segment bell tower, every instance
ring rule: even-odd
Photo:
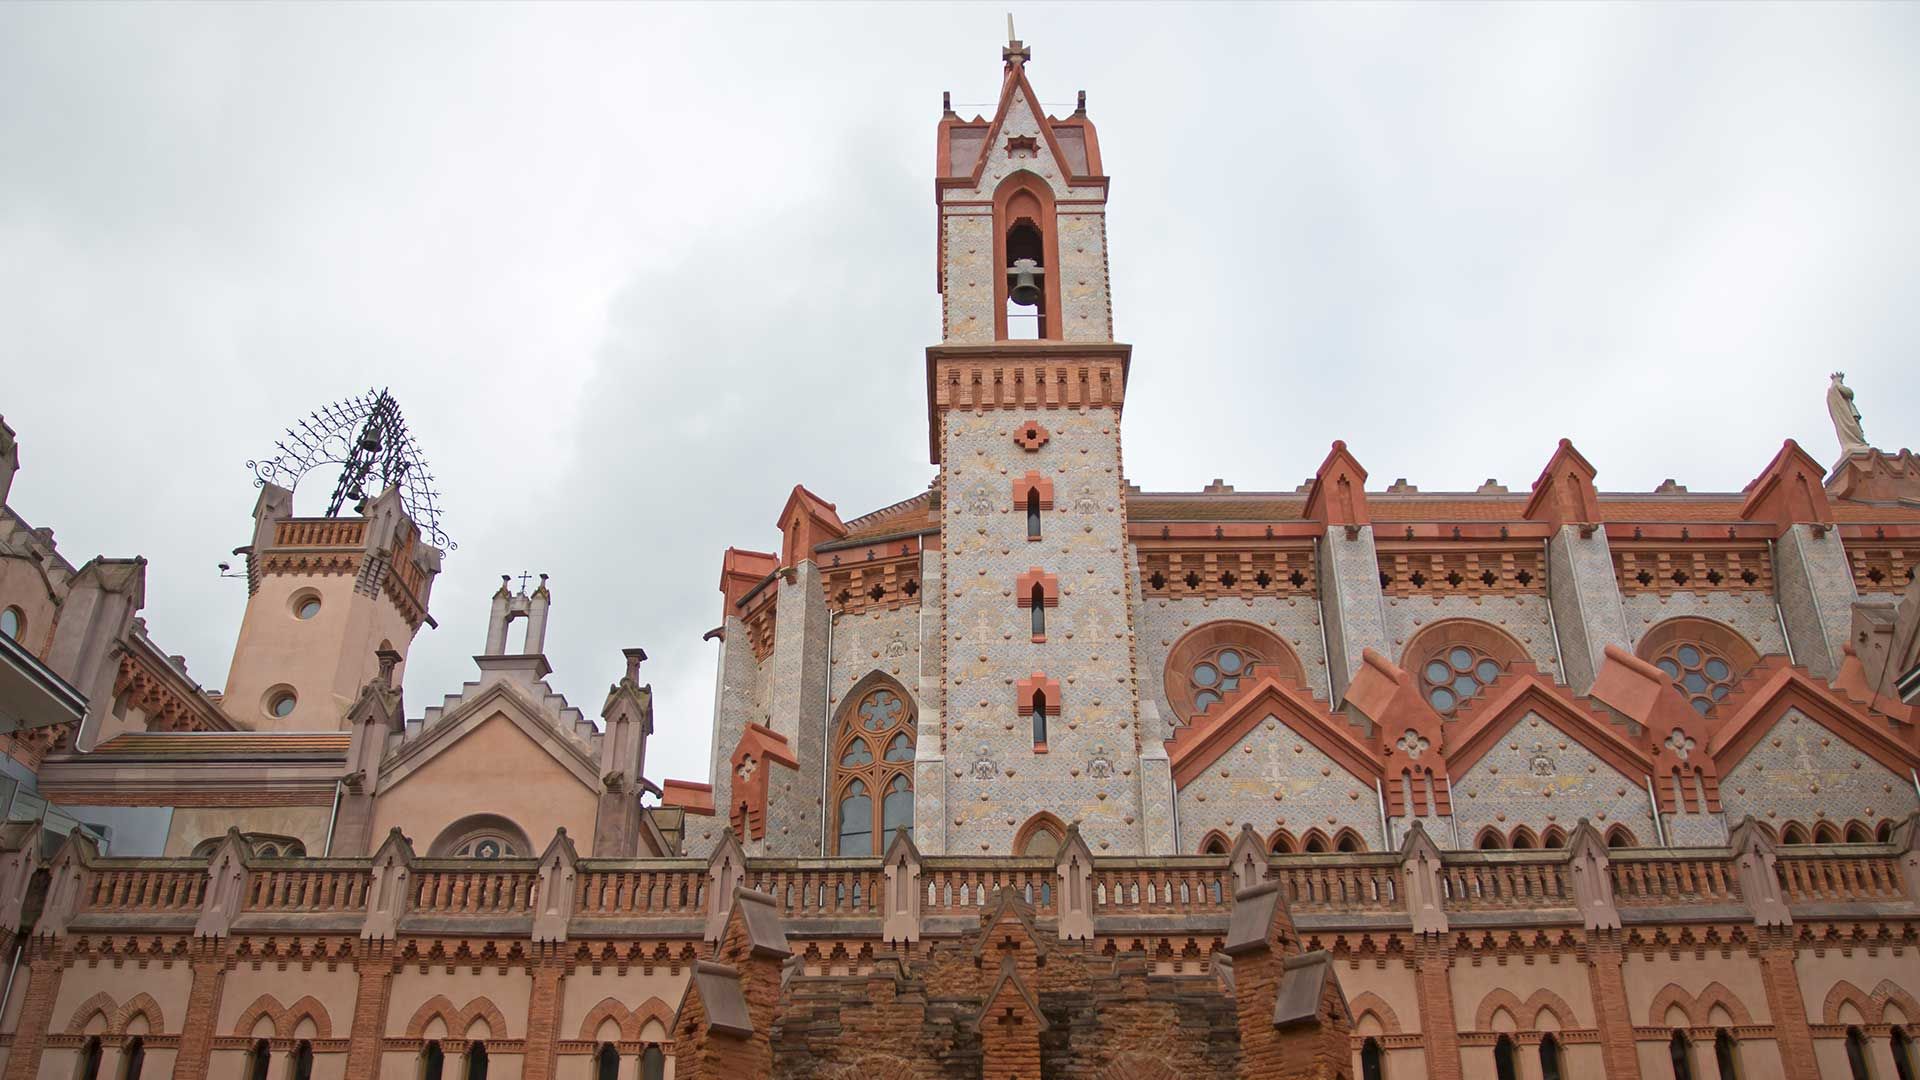
[[[947,101],[937,128],[938,286],[943,298],[943,341],[927,351],[930,454],[937,465],[942,533],[940,581],[925,588],[942,599],[940,700],[924,703],[915,777],[915,840],[924,852],[973,855],[1040,852],[1072,821],[1100,854],[1171,850],[1170,790],[1163,747],[1140,744],[1131,613],[1135,575],[1127,536],[1120,428],[1131,347],[1112,340],[1104,210],[1108,185],[1083,92],[1071,109],[1044,105],[1027,77],[1031,51],[1016,38],[1002,50],[1003,80],[993,115],[963,119]],[[940,738],[926,735],[936,707]]]
[[[274,457],[250,463],[258,488],[252,543],[234,552],[245,556],[248,599],[221,704],[237,725],[255,730],[339,731],[362,687],[380,671],[398,683],[391,664],[383,668],[377,654],[387,652],[400,664],[421,625],[433,626],[428,601],[446,549],[454,546],[441,529],[433,478],[392,397],[380,390],[333,403],[287,430]],[[295,487],[311,470],[337,468],[337,479],[322,516],[295,516]]]

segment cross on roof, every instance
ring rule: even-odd
[[[527,584],[532,575],[528,572],[523,571],[520,576],[520,591],[524,594],[527,588]]]

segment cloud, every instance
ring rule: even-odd
[[[208,686],[221,685],[243,597],[212,565],[245,539],[253,494],[244,469],[296,415],[369,386],[392,386],[435,468],[457,540],[407,672],[414,712],[467,677],[496,573],[553,574],[552,682],[590,711],[628,644],[648,647],[659,712],[651,773],[696,778],[706,771],[719,553],[728,545],[771,547],[786,490],[802,481],[854,517],[926,487],[923,350],[938,334],[931,168],[940,91],[984,103],[996,92],[1001,11],[982,7],[62,6],[0,7],[0,405],[25,448],[12,503],[73,556],[143,553],[152,559],[147,618]],[[1493,476],[1522,489],[1566,434],[1598,465],[1603,488],[1738,488],[1788,435],[1832,456],[1822,394],[1828,370],[1846,369],[1877,443],[1900,446],[1920,408],[1911,360],[1920,330],[1920,216],[1910,196],[1920,157],[1913,6],[1040,6],[1018,12],[1042,98],[1065,103],[1085,87],[1110,174],[1115,324],[1136,350],[1126,430],[1130,478],[1149,488],[1293,488],[1342,437],[1377,477],[1457,490]]]

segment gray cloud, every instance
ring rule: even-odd
[[[792,484],[803,481],[852,517],[926,485],[922,350],[939,332],[933,273],[932,136],[941,89],[977,103],[996,93],[1001,9],[981,7],[62,6],[0,6],[0,408],[22,435],[26,464],[12,501],[71,555],[146,553],[152,630],[211,687],[222,683],[243,596],[212,565],[246,537],[252,494],[243,468],[296,414],[369,385],[392,385],[439,473],[459,551],[450,558],[407,679],[415,713],[468,674],[495,574],[525,568],[553,573],[555,685],[593,709],[626,644],[647,645],[660,708],[654,774],[705,773],[720,551],[778,543],[772,520]],[[1471,487],[1489,475],[1524,489],[1561,435],[1573,437],[1611,488],[1738,488],[1790,434],[1825,459],[1835,453],[1821,398],[1827,370],[1847,369],[1876,443],[1912,441],[1920,224],[1910,193],[1920,166],[1920,8],[1878,6],[1071,6],[1019,10],[1041,96],[1064,103],[1085,87],[1111,175],[1116,326],[1137,347],[1127,422],[1127,470],[1144,487],[1292,488],[1344,437],[1382,484],[1401,474],[1428,489]]]

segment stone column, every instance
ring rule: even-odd
[[[29,980],[7,1062],[5,1080],[37,1080],[45,1042],[67,961],[57,943],[43,940],[28,942]]]
[[[390,943],[362,941],[354,961],[358,982],[344,1080],[378,1080],[394,969],[389,954]]]
[[[1825,680],[1837,672],[1851,630],[1852,606],[1859,599],[1852,573],[1838,530],[1826,525],[1802,523],[1785,528],[1775,544],[1775,581],[1785,629],[1796,662],[1807,667],[1812,676]]]
[[[554,1076],[556,1044],[566,966],[558,948],[551,946],[536,946],[537,954],[531,971],[532,983],[525,1031],[526,1036],[522,1076],[523,1080],[550,1080]]]
[[[710,773],[716,815],[711,826],[713,838],[701,839],[693,831],[695,823],[689,818],[687,839],[683,846],[686,854],[692,857],[705,857],[719,837],[719,829],[730,820],[733,777],[729,760],[748,724],[758,718],[753,715],[754,691],[759,666],[751,646],[751,633],[743,619],[730,610],[724,620],[717,664]]]
[[[211,1053],[228,964],[223,939],[195,942],[196,955],[191,962],[192,979],[173,1076],[177,1080],[203,1080],[207,1077]]]
[[[1462,1080],[1462,1066],[1455,1009],[1451,986],[1452,949],[1450,941],[1442,935],[1421,935],[1415,944],[1414,961],[1421,1030],[1426,1052],[1428,1080]]]
[[[1610,929],[1588,929],[1586,945],[1586,963],[1607,1080],[1639,1080],[1640,1075],[1634,1028],[1622,970],[1623,958],[1619,931]]]
[[[1810,1077],[1819,1075],[1812,1035],[1796,969],[1796,953],[1790,928],[1762,927],[1755,931],[1759,935],[1761,974],[1785,1075],[1792,1077]]]

